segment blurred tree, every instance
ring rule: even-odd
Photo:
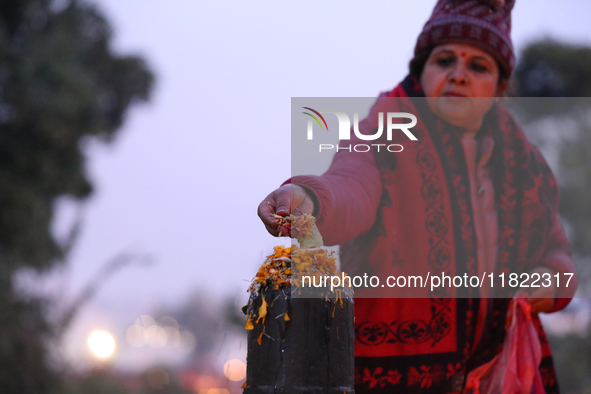
[[[560,213],[572,227],[571,244],[574,253],[581,256],[591,255],[591,207],[588,202],[591,191],[591,158],[587,153],[591,147],[591,117],[590,112],[591,98],[591,47],[569,45],[549,39],[532,43],[522,51],[515,75],[519,97],[552,97],[552,100],[519,100],[520,109],[529,111],[530,121],[553,117],[566,117],[575,123],[576,135],[561,139],[559,148],[560,164],[559,172],[561,187],[561,198]],[[528,102],[532,103],[530,109]],[[556,130],[556,133],[564,130]]]
[[[591,56],[591,48],[559,42],[551,38],[531,43],[521,51],[519,62],[515,70],[514,77],[518,83],[518,96],[523,97],[591,97],[591,80],[590,76]]]
[[[66,196],[82,200],[91,194],[92,186],[85,173],[84,143],[89,138],[112,141],[130,104],[148,99],[154,77],[140,57],[115,55],[110,46],[111,30],[106,20],[94,6],[78,0],[1,0],[0,5],[0,392],[4,394],[44,394],[56,386],[55,376],[48,364],[46,351],[49,338],[55,335],[45,317],[43,300],[24,297],[16,292],[13,283],[14,273],[25,268],[46,272],[64,257],[68,245],[58,245],[50,230],[55,199]]]
[[[579,295],[589,297],[591,281],[591,270],[588,263],[591,257],[591,170],[591,96],[591,47],[579,46],[562,43],[552,40],[542,40],[529,45],[522,51],[515,73],[517,95],[521,97],[552,97],[552,99],[516,99],[514,103],[529,122],[536,122],[534,127],[539,127],[543,121],[552,122],[554,136],[545,135],[558,151],[559,167],[557,173],[561,192],[559,212],[568,225],[568,233],[579,277]],[[561,386],[568,393],[591,392],[591,328],[588,328],[585,336],[575,334],[564,336],[551,335],[550,339]],[[555,119],[568,120],[575,130],[575,135],[563,136],[563,129],[555,129],[560,123]]]
[[[589,47],[568,44],[546,39],[529,44],[520,54],[520,59],[515,70],[513,83],[515,92],[517,97],[530,97],[539,99],[520,100],[516,103],[523,122],[532,122],[552,116],[557,117],[573,114],[575,110],[580,110],[581,106],[585,107],[585,101],[572,99],[573,98],[591,97],[591,81],[590,77],[591,51]],[[553,98],[544,100],[538,98]],[[557,99],[559,98],[571,98],[571,99]]]
[[[571,239],[571,246],[578,255],[589,257],[591,253],[591,157],[591,123],[588,118],[587,122],[580,121],[576,138],[564,141],[562,146],[560,159],[561,167],[561,175],[564,180],[561,189],[561,214],[566,218],[573,229]],[[587,279],[591,276],[586,267],[581,267]],[[591,104],[591,98],[587,101]]]
[[[226,331],[223,325],[223,315],[225,310],[220,308],[217,301],[210,295],[202,291],[196,291],[183,304],[174,311],[170,311],[169,315],[175,318],[181,327],[191,332],[195,338],[195,345],[189,363],[195,368],[207,370],[210,366],[211,361],[210,356],[225,338]]]

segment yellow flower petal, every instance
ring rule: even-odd
[[[256,323],[259,323],[259,319],[263,319],[262,323],[264,323],[265,319],[265,317],[267,314],[267,303],[263,295],[262,298],[262,303],[259,309],[259,316],[256,321]]]

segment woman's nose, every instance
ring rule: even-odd
[[[466,71],[463,66],[459,64],[451,70],[449,76],[448,74],[448,79],[450,82],[462,85],[466,84],[468,81],[468,77]]]

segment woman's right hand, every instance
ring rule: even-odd
[[[294,215],[311,214],[314,212],[314,202],[301,186],[290,184],[286,184],[275,190],[266,197],[260,204],[258,208],[258,216],[260,217],[269,233],[274,236],[286,236],[297,237],[295,230],[291,232],[285,227],[279,226],[273,214],[281,216],[289,216],[292,210]]]

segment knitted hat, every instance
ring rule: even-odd
[[[495,58],[499,63],[505,76],[510,76],[515,64],[515,56],[512,42],[510,37],[511,23],[511,11],[516,0],[438,0],[430,18],[425,25],[417,41],[415,49],[415,55],[429,46],[445,43],[456,42],[473,45],[485,51]]]

